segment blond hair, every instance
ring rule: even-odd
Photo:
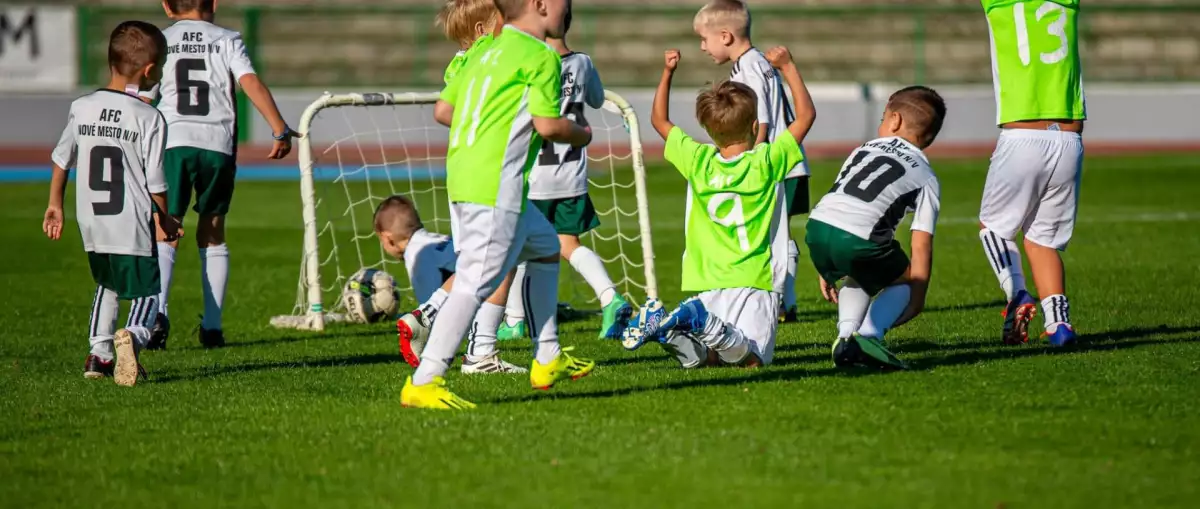
[[[922,148],[929,146],[934,142],[942,127],[946,113],[946,107],[943,99],[937,92],[930,88],[922,86],[909,86],[894,93],[890,96],[885,110],[900,114],[906,129],[916,138]]]
[[[475,24],[483,22],[485,34],[493,31],[500,18],[500,13],[493,0],[446,0],[435,19],[435,25],[441,28],[447,38],[458,43],[463,47],[467,47],[476,40]]]
[[[404,195],[392,195],[381,202],[377,207],[374,214],[374,228],[377,233],[388,232],[396,236],[401,240],[407,240],[417,231],[424,228],[413,201]]]
[[[700,9],[694,17],[694,28],[698,30],[702,28],[727,30],[737,37],[749,38],[751,27],[751,18],[748,8],[744,2],[739,0],[713,0]]]
[[[741,142],[754,140],[753,131],[757,116],[757,98],[755,92],[745,84],[724,80],[713,85],[698,95],[696,105],[696,117],[716,144],[722,147]]]

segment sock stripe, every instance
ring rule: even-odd
[[[998,255],[1003,255],[1003,259],[1001,261],[1002,268],[1006,268],[1012,265],[1011,252],[1009,242],[1005,239],[1001,238],[993,232],[988,232],[996,244],[998,252]]]
[[[538,329],[538,322],[533,312],[530,294],[530,277],[527,272],[521,283],[522,293],[522,306],[525,312],[527,322],[530,328],[530,336],[535,344],[540,336]]]
[[[140,325],[139,318],[145,303],[144,298],[138,298],[133,301],[127,322],[126,327]]]
[[[97,327],[105,289],[98,285],[94,299],[89,329],[89,338],[93,338],[97,336]]]
[[[998,248],[993,245],[992,238],[992,234],[989,233],[983,240],[984,246],[989,258],[989,261],[992,265],[993,269],[997,272],[1001,271],[1003,267],[997,252]]]

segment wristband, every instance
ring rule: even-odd
[[[285,126],[285,128],[282,134],[276,135],[273,132],[273,139],[277,141],[283,141],[289,138],[289,135],[293,132],[289,127]]]

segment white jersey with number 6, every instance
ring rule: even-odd
[[[150,193],[164,193],[167,188],[162,168],[166,122],[159,112],[136,97],[112,90],[102,89],[75,100],[71,105],[67,124],[52,155],[53,163],[65,169],[76,169],[76,215],[85,249],[90,252],[125,255],[151,256],[155,240]]]
[[[587,147],[573,148],[568,144],[543,141],[538,157],[529,177],[529,200],[542,200],[576,197],[587,193],[588,188],[587,171]],[[587,125],[584,113],[585,105],[594,109],[602,107],[605,101],[603,85],[590,57],[586,54],[573,52],[562,56],[561,73],[561,114],[582,125]]]
[[[833,186],[811,212],[810,219],[820,221],[843,230],[863,239],[879,243],[888,243],[893,239],[896,228],[907,213],[913,211],[912,229],[933,234],[940,207],[940,185],[927,159],[921,150],[898,136],[872,140],[854,151],[841,169]]]
[[[168,148],[186,146],[214,151],[232,155],[234,151],[237,119],[236,82],[246,75],[255,73],[240,34],[205,21],[182,20],[162,31],[168,43],[168,53],[160,86],[149,97],[159,99],[158,107],[169,123]]]

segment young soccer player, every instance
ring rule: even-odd
[[[932,144],[940,130],[946,111],[942,98],[930,88],[915,86],[899,90],[889,98],[878,132],[879,138],[857,148],[844,164],[833,185],[811,213],[806,236],[810,256],[820,276],[823,297],[839,305],[838,336],[833,347],[833,361],[839,366],[862,365],[903,370],[907,366],[883,345],[885,332],[916,317],[923,308],[930,278],[933,252],[932,238],[939,210],[939,183],[922,150]],[[894,237],[897,227],[908,211],[914,211],[911,236],[912,263]],[[840,292],[835,284],[844,279]]]
[[[447,0],[439,11],[435,19],[435,25],[441,28],[445,36],[459,44],[460,49],[444,71],[444,83],[449,84],[461,69],[478,43],[480,48],[491,43],[494,34],[501,26],[500,14],[492,0]]]
[[[700,9],[694,18],[694,30],[701,39],[701,49],[719,65],[734,61],[729,80],[747,85],[755,92],[757,98],[756,119],[758,127],[755,143],[773,142],[794,120],[795,116],[785,94],[783,82],[761,51],[754,47],[750,37],[751,27],[751,16],[745,3],[738,0],[713,0]],[[790,170],[784,183],[783,204],[777,211],[783,228],[778,228],[777,237],[772,239],[773,268],[783,274],[774,290],[782,293],[783,301],[779,313],[779,321],[796,321],[796,305],[795,281],[799,252],[796,242],[789,238],[788,222],[790,217],[807,213],[809,204],[808,180],[809,172],[807,162],[801,162]]]
[[[457,255],[453,241],[450,237],[426,230],[413,202],[405,196],[395,195],[385,199],[377,206],[374,217],[374,230],[385,252],[404,261],[416,299],[423,304],[417,309],[404,315],[398,323],[400,353],[411,366],[418,367],[428,331],[452,288]],[[464,374],[524,373],[528,370],[502,360],[496,347],[495,327],[500,318],[489,319],[482,308],[477,312],[461,369]],[[502,310],[503,295],[495,294],[488,299],[490,304]],[[491,326],[491,334],[476,334],[474,331]]]
[[[225,238],[225,216],[229,211],[235,182],[237,111],[235,96],[235,80],[270,125],[275,139],[269,158],[281,159],[291,151],[291,139],[298,136],[284,121],[269,90],[256,75],[240,34],[213,24],[216,0],[163,0],[164,11],[175,23],[163,31],[168,43],[168,52],[161,87],[150,92],[169,125],[164,167],[168,184],[168,214],[180,220],[185,216],[194,190],[196,198],[193,210],[200,215],[195,237],[200,252],[204,308],[199,334],[200,343],[207,348],[224,347],[222,316],[229,271],[229,252]],[[160,300],[161,323],[151,348],[165,348],[169,333],[168,302],[177,242],[159,242],[158,248],[162,285]]]
[[[1028,342],[1028,326],[1037,311],[1037,300],[1026,290],[1020,251],[1014,242],[1019,231],[1023,236],[1023,244],[1041,300],[1046,334],[1052,346],[1067,346],[1077,339],[1070,320],[1063,265],[1059,252],[1067,249],[1075,224],[1084,150],[1081,136],[1086,116],[1080,56],[1077,43],[1078,0],[1029,1],[1025,0],[982,0],[991,35],[993,78],[996,92],[997,122],[1002,130],[991,160],[980,209],[980,237],[987,258],[1008,300],[1001,339],[1008,344]]]
[[[554,226],[562,248],[561,255],[591,286],[602,306],[602,324],[599,339],[619,339],[633,309],[617,291],[599,255],[580,243],[580,236],[598,227],[600,223],[588,192],[588,161],[586,148],[548,142],[543,143],[539,156],[529,178],[529,198]],[[557,51],[562,60],[562,96],[561,113],[582,125],[587,125],[583,107],[600,108],[605,103],[604,87],[590,57],[569,49],[564,38],[548,38],[547,43]],[[518,267],[514,285],[508,297],[505,323],[500,326],[499,335],[501,340],[517,339],[525,335],[523,292],[524,269],[523,265]],[[571,15],[568,11],[564,30],[569,32]]]
[[[155,214],[166,237],[173,239],[182,234],[178,221],[161,213],[168,203],[162,165],[167,123],[161,114],[136,96],[141,88],[154,85],[160,78],[167,45],[161,32],[152,25],[137,20],[121,23],[111,34],[108,55],[111,77],[106,87],[73,101],[66,126],[52,156],[54,165],[48,206],[44,216],[43,230],[52,241],[61,239],[64,219],[63,204],[69,169],[76,168],[76,217],[96,287],[90,322],[90,354],[86,357],[84,377],[95,379],[112,376],[120,386],[134,386],[142,372],[138,359],[139,350],[148,345],[156,317],[160,275],[155,249]],[[115,330],[121,300],[133,301],[125,328]]]
[[[453,287],[433,326],[416,373],[407,380],[401,394],[401,404],[414,408],[463,409],[475,406],[447,390],[443,377],[483,298],[489,295],[519,262],[528,261],[528,315],[537,351],[530,372],[531,386],[544,390],[561,381],[586,376],[594,369],[595,362],[575,358],[559,347],[555,319],[557,300],[559,242],[551,224],[528,201],[525,183],[543,138],[582,147],[590,142],[591,131],[561,116],[559,105],[561,59],[545,41],[546,36],[561,37],[568,0],[495,0],[503,18],[511,23],[476,57],[469,58],[458,75],[445,87],[433,112],[438,122],[450,125],[447,190],[457,224],[455,240],[460,250]]]
[[[741,83],[725,80],[702,92],[697,98],[696,116],[715,144],[702,144],[693,140],[669,120],[669,96],[672,77],[679,60],[678,50],[667,51],[664,71],[655,95],[651,121],[656,131],[666,140],[665,155],[689,183],[682,290],[697,293],[668,316],[660,305],[651,304],[647,319],[624,331],[624,345],[633,350],[650,340],[658,341],[687,369],[713,363],[754,366],[772,363],[780,295],[777,291],[781,274],[775,268],[771,250],[776,228],[785,227],[778,222],[780,184],[803,157],[800,145],[817,116],[810,96],[787,48],[770,49],[767,58],[784,76],[792,92],[798,116],[774,142],[757,144],[757,99],[752,89]]]

